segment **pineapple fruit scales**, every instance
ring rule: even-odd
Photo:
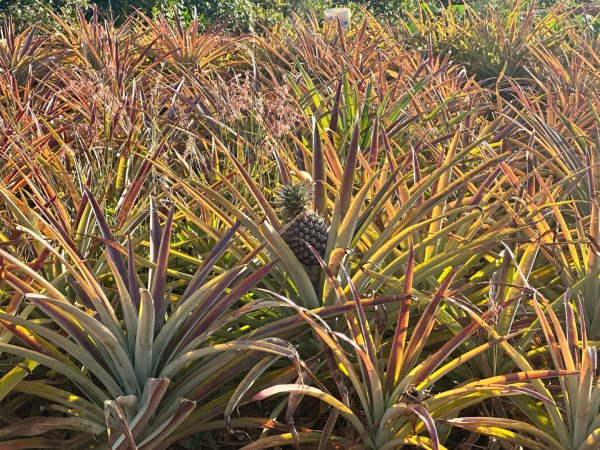
[[[311,189],[303,184],[284,185],[278,192],[278,205],[281,209],[284,220],[284,226],[282,237],[300,262],[308,266],[318,265],[318,261],[306,243],[311,245],[322,258],[325,254],[328,234],[328,227],[324,219],[309,206]]]

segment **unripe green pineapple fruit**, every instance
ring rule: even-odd
[[[284,219],[284,230],[282,234],[283,238],[300,262],[309,266],[318,264],[317,259],[306,244],[310,244],[320,256],[324,257],[327,243],[328,227],[324,219],[309,206],[310,198],[310,188],[303,184],[284,185],[278,192],[278,204],[281,209]]]

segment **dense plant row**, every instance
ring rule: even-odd
[[[19,34],[5,21],[0,51],[0,449],[33,448],[289,448],[442,449],[597,449],[600,445],[600,387],[597,370],[597,348],[600,344],[600,224],[599,185],[600,38],[588,16],[560,8],[540,14],[516,4],[511,12],[481,14],[468,8],[431,13],[428,9],[392,28],[365,13],[346,31],[297,18],[259,34],[229,36],[218,24],[199,34],[197,25],[131,15],[118,29],[98,18],[59,21],[59,31],[44,34],[32,27]],[[310,202],[300,195],[290,207],[289,188],[309,186]]]

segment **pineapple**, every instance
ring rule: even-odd
[[[309,207],[310,188],[304,184],[284,185],[278,192],[278,204],[282,212],[285,226],[282,235],[284,240],[301,263],[308,266],[318,265],[318,261],[307,245],[307,243],[311,245],[321,257],[324,257],[328,238],[328,227],[323,217]]]

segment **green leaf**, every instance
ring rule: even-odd
[[[147,379],[151,377],[153,354],[153,348],[155,313],[153,298],[148,290],[141,289],[141,299],[138,319],[137,322],[137,331],[135,343],[135,371],[138,383],[141,386],[145,384]]]

